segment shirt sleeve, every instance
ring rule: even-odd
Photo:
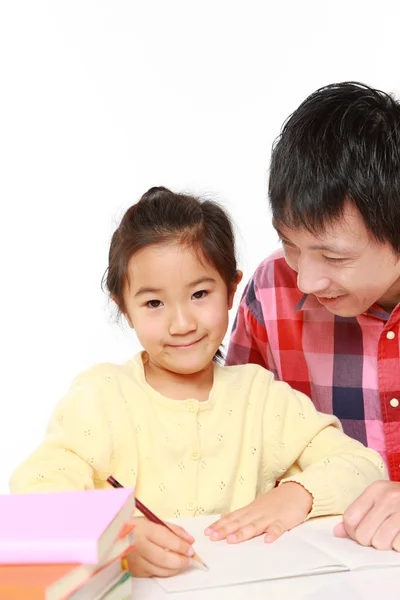
[[[67,394],[55,409],[48,425],[43,443],[13,473],[10,480],[10,489],[13,493],[84,490],[95,488],[94,479],[108,476],[113,448],[112,437],[102,398],[102,392],[94,382],[82,375],[75,380]]]
[[[251,363],[259,365],[275,373],[276,370],[269,347],[268,336],[264,321],[262,314],[262,306],[254,279],[253,277],[248,283],[245,289],[236,315],[231,334],[229,344],[226,360],[226,365],[235,365]]]
[[[318,412],[309,398],[303,394],[294,390],[284,382],[270,381],[269,396],[265,413],[265,442],[271,449],[272,468],[281,484],[290,481],[298,482],[313,495],[313,506],[309,517],[337,514],[342,514],[351,503],[374,481],[388,478],[384,462],[378,453],[344,434],[339,421],[336,417]]]

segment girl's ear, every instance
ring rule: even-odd
[[[127,314],[129,313],[123,313],[125,318],[126,318],[127,321],[130,328],[133,329],[134,329],[134,326],[132,321],[129,315]]]
[[[134,326],[132,321],[127,312],[121,311],[120,307],[115,297],[116,296],[111,295],[110,296],[112,300],[116,305],[118,310],[123,314],[130,328],[134,329]]]
[[[235,281],[231,284],[230,289],[228,296],[228,309],[229,311],[232,307],[234,298],[237,288],[241,281],[243,277],[243,272],[237,269]]]

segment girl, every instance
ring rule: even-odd
[[[162,518],[182,517],[233,512],[205,531],[212,539],[245,540],[268,530],[265,541],[272,541],[310,516],[340,514],[373,481],[387,477],[380,455],[344,435],[335,417],[317,412],[309,399],[282,382],[275,382],[271,373],[256,365],[223,367],[218,364],[221,355],[219,349],[228,327],[228,313],[243,273],[237,270],[232,229],[228,216],[217,204],[160,188],[152,188],[129,209],[112,237],[106,283],[111,297],[137,335],[144,351],[123,365],[100,364],[78,376],[52,416],[43,444],[15,471],[10,484],[13,492],[108,488],[107,478],[111,474],[126,487],[134,487],[139,498]],[[175,526],[176,535],[142,517],[136,517],[136,548],[129,561],[131,572],[137,576],[169,576],[185,568],[193,554],[193,537]]]

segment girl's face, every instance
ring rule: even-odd
[[[216,269],[204,261],[200,261],[194,250],[172,243],[148,246],[133,256],[128,263],[128,282],[125,292],[126,317],[130,326],[134,328],[141,344],[149,355],[149,360],[163,369],[180,374],[196,374],[209,366],[226,333],[228,325],[228,312],[232,305],[234,294],[242,275],[238,272],[238,280],[229,294],[224,281]]]

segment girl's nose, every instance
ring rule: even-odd
[[[172,335],[183,335],[191,331],[196,330],[197,324],[193,316],[190,311],[180,308],[175,310],[171,316],[169,328],[169,333]]]

